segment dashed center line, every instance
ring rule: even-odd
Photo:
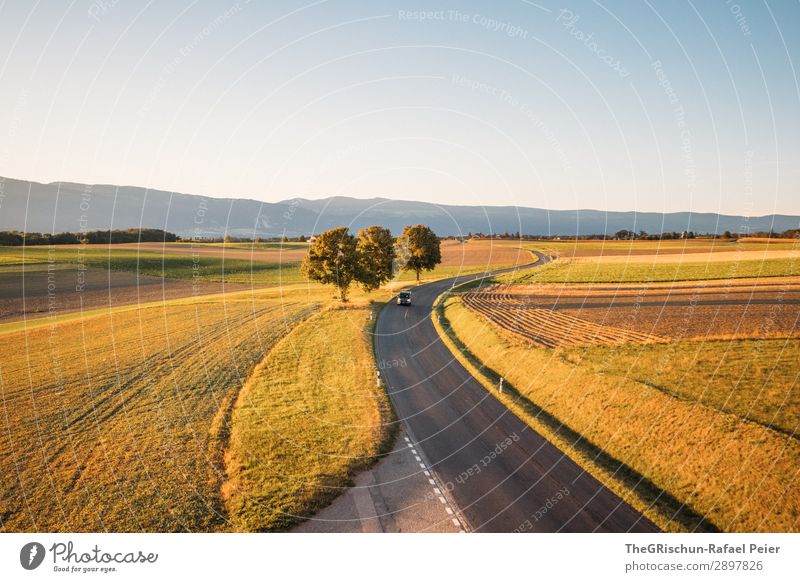
[[[451,518],[452,523],[457,527],[460,533],[465,533],[465,530],[460,520],[456,517],[454,512],[443,495],[441,490],[437,486],[436,482],[432,477],[430,472],[425,464],[421,459],[409,437],[403,436],[415,459],[423,470],[424,475],[428,478],[429,483],[432,487],[434,494],[438,497],[439,501],[443,504],[446,512]]]

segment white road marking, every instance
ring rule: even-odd
[[[448,516],[453,516],[451,520],[454,525],[458,528],[459,533],[465,533],[465,530],[460,521],[455,516],[453,509],[451,509],[441,490],[436,486],[436,482],[432,477],[424,462],[422,462],[421,457],[417,455],[417,452],[413,445],[408,437],[404,437],[416,460],[418,462],[424,473],[428,478],[429,483],[432,487],[434,493],[443,505]]]

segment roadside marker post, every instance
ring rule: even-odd
[[[499,391],[502,395],[503,392],[504,377],[503,379],[503,377],[500,378],[499,387]]]
[[[381,383],[380,370],[376,370],[376,379],[377,387],[381,387]]]

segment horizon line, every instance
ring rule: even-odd
[[[362,197],[350,195],[330,195],[317,198],[311,198],[304,196],[295,196],[271,202],[247,196],[237,196],[202,194],[197,194],[175,190],[129,184],[116,184],[100,182],[93,183],[64,180],[59,180],[48,182],[0,175],[0,181],[7,180],[37,184],[44,186],[54,186],[65,184],[93,187],[132,188],[155,192],[161,192],[172,195],[201,197],[218,200],[247,201],[263,204],[286,204],[296,200],[301,200],[314,202],[341,198],[351,200],[397,202],[424,204],[440,207],[479,208],[500,208],[540,210],[546,212],[588,212],[613,213],[658,214],[665,216],[675,214],[689,214],[698,215],[703,214],[747,218],[763,218],[775,216],[800,217],[800,210],[796,213],[776,212],[768,214],[733,214],[722,211],[700,210],[683,210],[671,211],[649,210],[614,210],[584,207],[562,208],[550,208],[531,206],[511,205],[473,204],[446,204],[414,199],[389,198],[382,196]]]

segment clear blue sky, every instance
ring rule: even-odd
[[[285,2],[145,2],[98,0],[67,2],[5,2],[0,9],[0,175],[33,180],[127,184],[192,193],[273,201],[294,197],[379,196],[451,203],[662,211],[718,211],[737,214],[800,213],[800,88],[800,2],[524,2],[351,1]]]

